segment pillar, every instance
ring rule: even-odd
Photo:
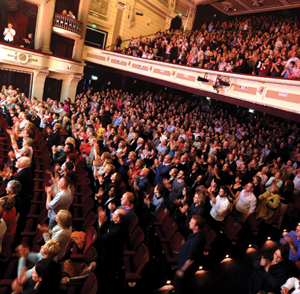
[[[77,19],[83,23],[83,25],[81,39],[76,39],[74,43],[72,58],[76,60],[82,61],[82,55],[84,44],[86,32],[87,23],[88,19],[88,15],[90,3],[90,0],[80,0]]]
[[[68,98],[71,98],[72,102],[75,100],[76,93],[77,89],[77,86],[82,77],[81,75],[71,75],[64,79],[63,78],[61,93],[61,101],[62,101]]]
[[[39,8],[37,22],[35,38],[36,41],[35,48],[45,53],[52,54],[50,50],[50,46],[52,31],[54,14],[55,10],[55,4],[56,0],[50,0],[40,5]]]
[[[43,95],[44,91],[45,80],[49,73],[49,71],[48,69],[44,69],[42,70],[35,70],[33,75],[32,92],[32,96],[34,96],[40,101],[44,100],[43,99]]]

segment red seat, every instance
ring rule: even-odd
[[[163,207],[160,211],[156,216],[154,225],[162,225],[166,218],[169,214],[169,211],[167,207],[165,206],[163,206]]]
[[[138,224],[139,220],[136,214],[134,212],[134,217],[130,224],[129,225],[129,229],[128,227],[129,231],[129,236],[131,236],[133,231]]]
[[[97,293],[98,285],[97,279],[94,273],[90,273],[83,285],[80,292],[82,294],[95,294]],[[77,292],[77,286],[73,286],[69,288],[67,293],[70,294],[78,293]]]
[[[73,207],[73,222],[75,223],[82,222],[82,223],[84,222],[86,217],[90,210],[91,211],[94,207],[94,200],[90,197],[88,197],[84,203],[82,207]]]
[[[211,247],[211,246],[213,242],[217,236],[216,232],[213,230],[209,224],[205,224],[202,229],[202,232],[204,236],[205,242],[204,249],[204,253],[205,255],[209,254],[212,248]]]
[[[172,217],[168,216],[167,216],[162,226],[161,227],[157,226],[154,226],[155,232],[161,243],[166,242],[170,242],[175,233],[178,231],[178,226],[176,222]]]
[[[145,238],[143,230],[138,226],[137,226],[132,233],[130,238],[128,242],[124,247],[123,254],[123,256],[128,255],[134,255],[136,252],[136,250],[140,244],[144,241]]]
[[[83,250],[80,250],[74,241],[72,248],[72,253],[70,257],[71,259],[78,258],[83,258],[86,253],[93,243],[96,241],[97,237],[97,233],[94,227],[90,227],[86,233],[85,244]]]
[[[177,265],[177,258],[180,251],[182,247],[186,241],[185,239],[180,232],[176,232],[171,241],[168,245],[168,243],[162,243],[162,247],[164,255],[166,258],[168,264],[172,267],[176,265]]]
[[[141,280],[141,275],[142,271],[149,260],[149,252],[145,244],[141,243],[138,248],[135,255],[132,257],[126,256],[124,257],[125,271],[125,280],[127,283],[135,283],[140,280]]]

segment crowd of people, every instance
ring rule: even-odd
[[[20,221],[32,192],[32,161],[34,133],[38,127],[44,138],[52,157],[53,169],[46,172],[52,177],[45,189],[49,224],[37,227],[43,234],[46,245],[50,241],[57,240],[55,255],[58,260],[65,254],[66,244],[71,234],[72,216],[68,211],[72,203],[76,181],[74,169],[75,157],[79,156],[84,163],[91,179],[95,205],[98,212],[98,244],[100,264],[99,273],[110,283],[117,272],[121,270],[123,245],[128,235],[128,228],[136,213],[140,225],[146,233],[146,239],[150,240],[151,226],[157,214],[166,207],[179,226],[179,230],[188,242],[179,258],[175,284],[179,290],[192,274],[203,252],[202,226],[207,223],[218,234],[223,221],[229,216],[234,217],[234,226],[247,226],[250,218],[281,230],[287,209],[300,194],[300,139],[298,125],[293,122],[285,122],[272,117],[249,113],[241,109],[239,113],[231,113],[219,106],[202,103],[198,100],[164,92],[134,94],[115,89],[93,93],[92,88],[83,94],[78,94],[74,102],[69,99],[59,102],[51,99],[41,102],[34,97],[30,99],[11,86],[1,88],[0,101],[5,119],[12,129],[7,131],[11,139],[12,149],[8,154],[8,160],[1,174],[6,191],[0,201],[3,212],[14,217],[18,214]],[[291,249],[290,261],[297,264],[300,246],[287,236],[281,243]],[[276,262],[264,256],[257,265],[258,270],[269,271]],[[276,284],[267,285],[277,291],[283,279],[278,279]],[[23,251],[30,252],[20,247],[20,256],[24,257]],[[41,250],[38,261],[46,254]],[[260,290],[265,290],[265,284],[259,284]],[[286,280],[290,275],[285,271],[283,276]],[[16,223],[9,228],[15,232]],[[295,239],[300,234],[296,232]]]
[[[121,48],[122,41],[120,35],[116,41],[114,51],[124,54],[150,59],[157,59],[179,64],[207,69],[241,73],[258,75],[299,79],[300,68],[299,59],[299,22],[297,17],[292,17],[288,18],[284,17],[260,15],[260,16],[253,15],[249,17],[240,17],[230,21],[222,23],[218,21],[215,23],[203,24],[201,30],[189,31],[179,31],[167,30],[163,32],[158,31],[153,39],[146,37],[131,38],[127,47]]]

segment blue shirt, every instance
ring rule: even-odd
[[[178,256],[178,269],[180,269],[184,265],[187,260],[191,260],[194,261],[193,263],[187,271],[191,274],[197,271],[198,266],[202,256],[204,247],[204,238],[201,232],[201,231],[198,232],[190,234],[186,242],[182,247]]]
[[[285,240],[285,236],[291,236],[293,238],[294,242],[294,246],[296,251],[297,251],[295,255],[294,256],[290,248],[289,253],[289,259],[294,262],[298,260],[300,257],[300,240],[297,240],[296,232],[295,231],[291,231],[290,233],[286,235],[282,238],[280,240],[281,245],[283,243],[281,242]]]

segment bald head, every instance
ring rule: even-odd
[[[118,210],[115,210],[112,216],[112,219],[114,223],[120,223],[124,221],[126,214],[125,210],[121,209],[116,209]]]

